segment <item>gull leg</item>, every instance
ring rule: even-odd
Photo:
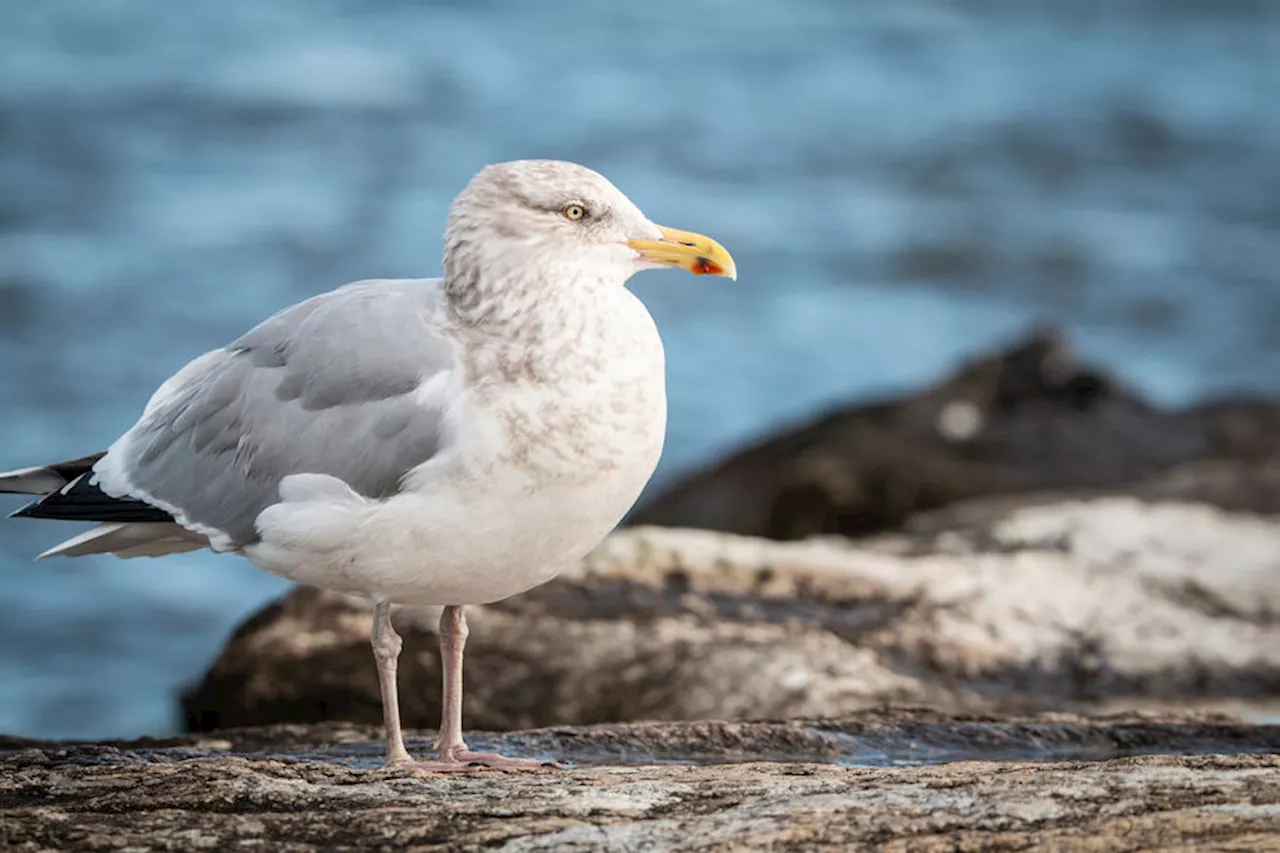
[[[448,606],[443,609],[439,625],[439,638],[442,668],[442,718],[436,746],[442,757],[447,760],[468,750],[462,736],[461,718],[462,708],[462,671],[465,645],[469,632],[462,606]]]
[[[554,763],[531,759],[511,758],[495,753],[483,753],[470,750],[463,740],[461,727],[464,653],[468,631],[462,606],[446,606],[441,616],[439,630],[443,677],[442,718],[437,747],[444,762],[460,764],[470,769],[542,769],[556,767]]]
[[[379,678],[383,710],[386,744],[386,760],[388,765],[403,765],[412,763],[411,757],[404,746],[398,702],[397,673],[398,658],[402,649],[402,638],[395,632],[390,619],[391,604],[385,601],[381,601],[376,604],[371,635],[371,640]]]

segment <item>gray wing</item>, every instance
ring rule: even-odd
[[[172,513],[182,524],[212,537],[218,550],[243,546],[257,540],[254,522],[260,511],[278,500],[279,481],[294,473],[319,473],[339,478],[360,494],[377,499],[397,493],[402,476],[440,450],[443,394],[421,394],[424,384],[457,368],[455,348],[432,320],[440,291],[436,280],[359,282],[300,303],[273,316],[224,349],[201,356],[160,388],[137,424],[117,442],[95,468],[101,489],[112,496],[138,499]],[[431,388],[445,388],[448,382],[433,382]]]

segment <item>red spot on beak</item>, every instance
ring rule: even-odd
[[[717,275],[724,273],[723,267],[711,260],[705,257],[698,257],[694,262],[691,268],[692,272],[699,275],[704,275],[708,274]]]

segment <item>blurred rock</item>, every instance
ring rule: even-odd
[[[1193,504],[1147,504],[1127,497],[1013,507],[969,506],[966,514],[925,518],[908,533],[855,542],[836,538],[787,544],[702,531],[638,528],[616,534],[577,570],[527,594],[470,612],[465,716],[469,726],[495,730],[627,720],[748,719],[835,715],[887,702],[914,702],[957,711],[1080,709],[1129,705],[1249,704],[1280,695],[1280,524]],[[369,644],[369,605],[335,594],[300,588],[242,625],[200,684],[182,699],[190,730],[284,722],[380,721],[377,685]],[[439,666],[433,612],[405,611],[397,619],[406,640],[400,675],[402,713],[409,727],[433,727],[439,718]]]
[[[894,850],[1161,849],[1273,850],[1280,785],[1280,757],[1265,755],[1147,755],[1082,762],[1079,757],[1154,752],[1200,743],[1235,753],[1278,744],[1276,727],[1251,727],[1223,722],[1065,719],[1000,722],[918,719],[906,713],[890,718],[743,725],[650,723],[604,729],[560,729],[490,738],[484,745],[597,758],[592,765],[550,772],[420,776],[377,768],[377,731],[346,726],[278,727],[232,731],[224,736],[106,744],[0,741],[0,839],[8,850],[221,850],[245,847],[295,851],[372,849],[633,850],[716,849],[808,850],[817,848]],[[852,742],[886,743],[886,737],[910,757],[922,743],[959,743],[970,760],[931,766],[836,766],[829,762]],[[655,759],[676,754],[700,756],[711,764],[655,764]],[[1070,745],[1073,762],[1027,760],[1055,756],[1045,745]],[[993,746],[1001,756],[1022,748],[1022,756],[1002,764],[982,760]]]
[[[974,361],[934,388],[900,399],[841,409],[805,426],[769,438],[687,478],[636,511],[632,524],[700,528],[785,540],[826,533],[856,536],[892,529],[917,512],[985,496],[1043,491],[1118,492],[1203,501],[1241,510],[1280,512],[1280,404],[1252,401],[1215,403],[1178,411],[1155,409],[1112,377],[1077,362],[1064,341],[1053,331],[1041,331],[1003,352]]]

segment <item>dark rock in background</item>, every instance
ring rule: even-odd
[[[631,524],[700,528],[785,540],[826,533],[859,536],[895,528],[914,514],[974,498],[1039,491],[1137,493],[1146,497],[1204,501],[1237,510],[1280,513],[1280,405],[1257,401],[1219,402],[1171,412],[1153,407],[1108,374],[1078,362],[1060,335],[1046,329],[999,353],[972,362],[933,388],[899,399],[839,409],[814,422],[768,438],[684,480],[635,511]]]

